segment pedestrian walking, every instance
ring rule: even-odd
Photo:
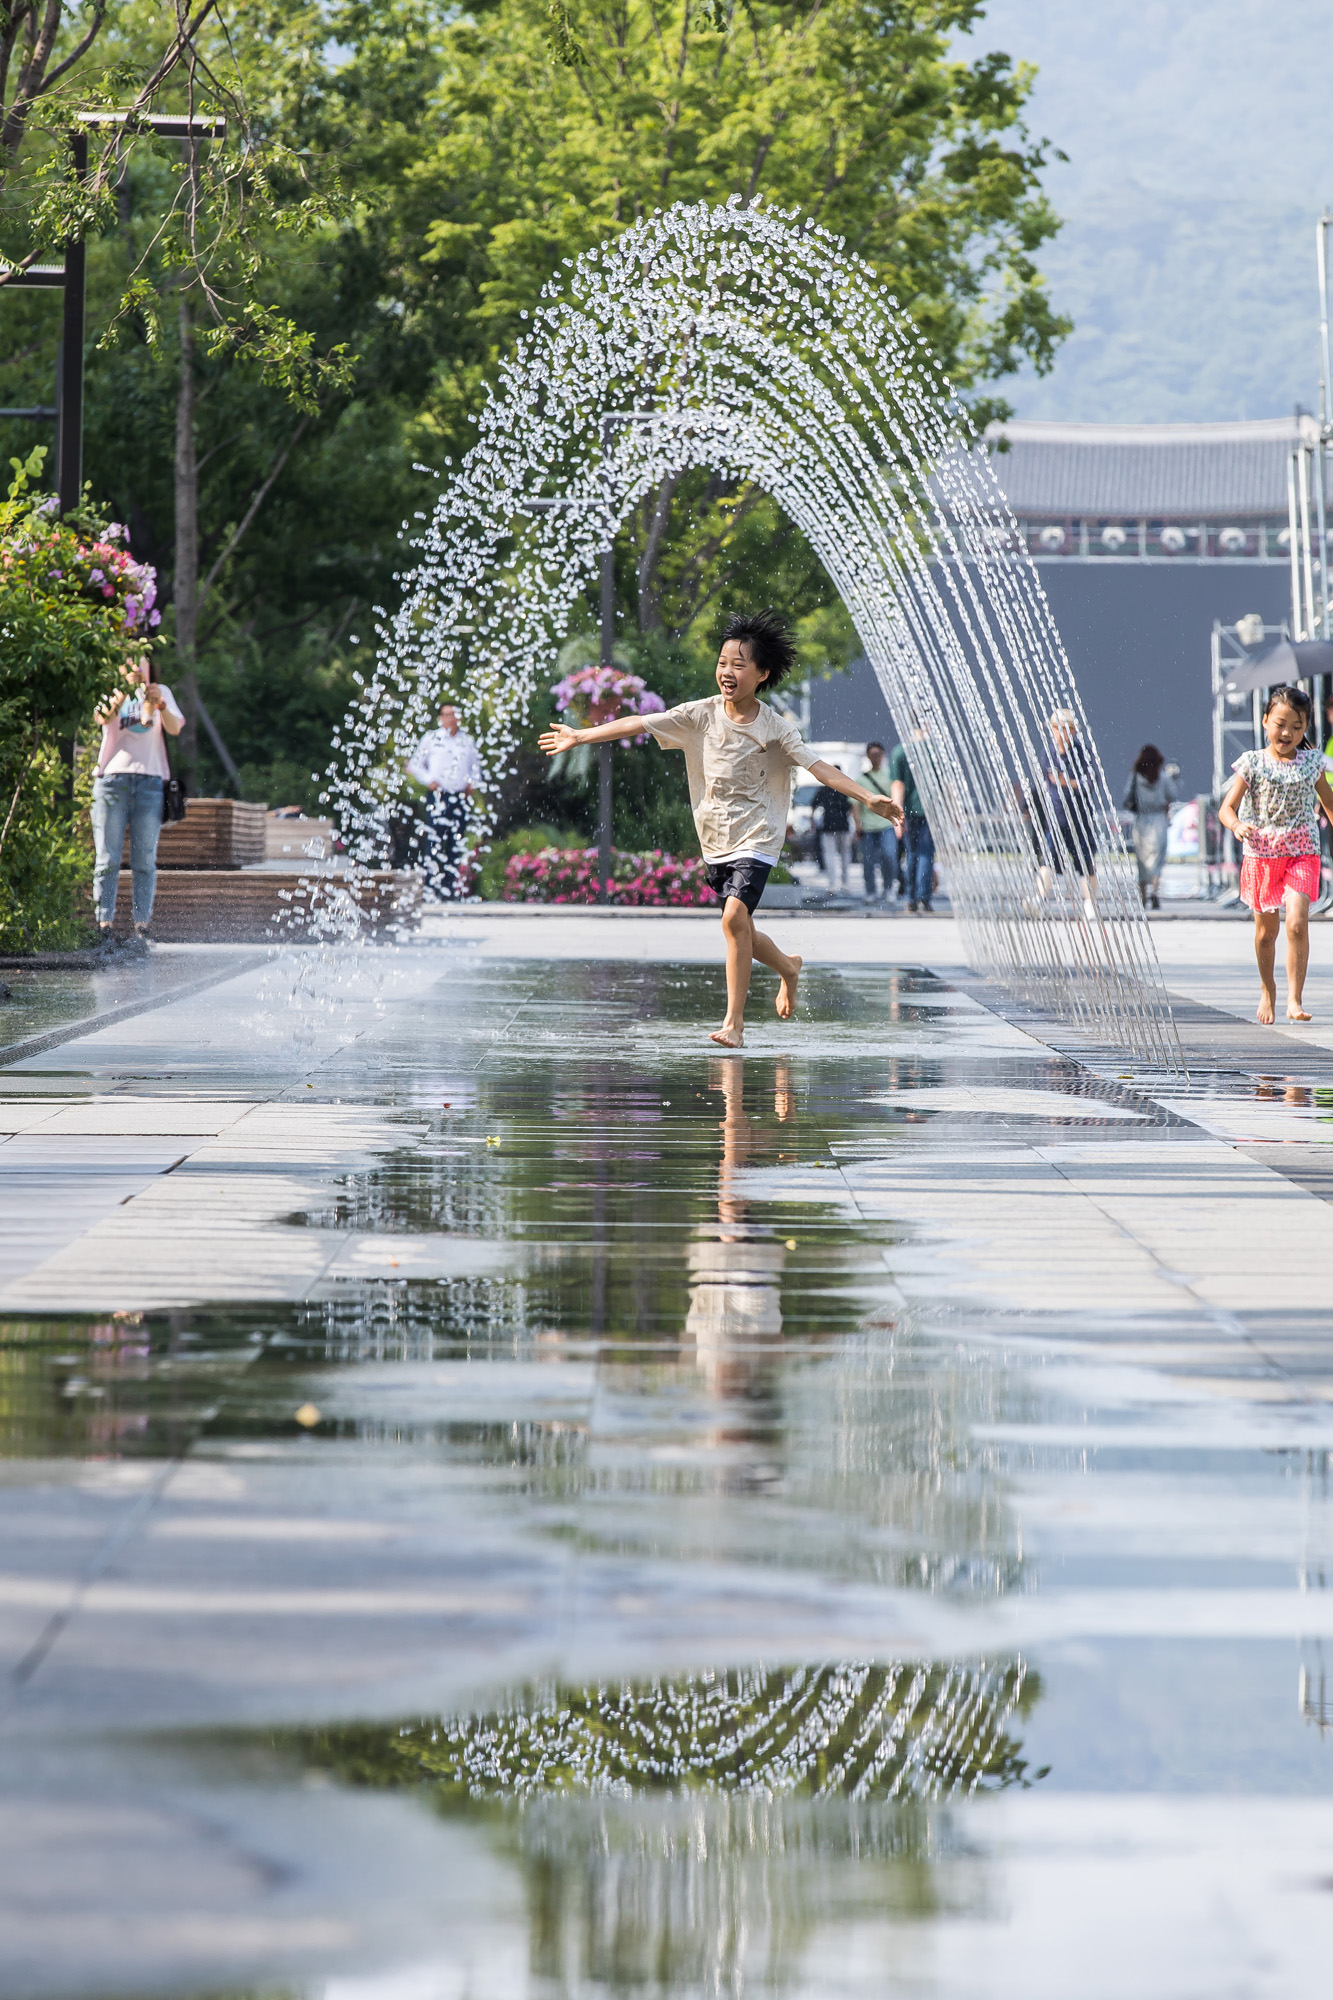
[[[853,809],[862,844],[862,867],[866,901],[877,900],[876,877],[879,883],[878,898],[888,900],[895,887],[898,870],[898,839],[893,823],[883,812],[857,804]],[[888,801],[892,799],[892,780],[886,764],[884,745],[872,741],[866,748],[867,769],[862,772],[861,781],[866,788]]]
[[[1333,821],[1333,793],[1323,767],[1323,754],[1307,740],[1312,705],[1310,695],[1297,686],[1280,686],[1270,690],[1262,719],[1267,748],[1243,753],[1232,765],[1236,775],[1220,808],[1218,817],[1243,843],[1240,896],[1255,915],[1255,949],[1262,993],[1255,1016],[1261,1024],[1274,1023],[1276,1006],[1275,969],[1276,942],[1284,904],[1286,921],[1287,1020],[1301,1023],[1312,1019],[1302,1003],[1309,948],[1308,913],[1320,885],[1318,809]]]
[[[1160,909],[1159,890],[1161,873],[1166,857],[1169,807],[1177,801],[1176,767],[1167,764],[1162,752],[1153,743],[1143,745],[1130,774],[1120,805],[1133,816],[1131,842],[1136,856],[1140,897],[1145,908]]]
[[[155,902],[157,845],[163,816],[164,788],[171,775],[165,735],[178,736],[186,721],[169,687],[159,682],[150,656],[145,654],[126,668],[127,693],[113,697],[95,714],[102,733],[92,792],[91,818],[95,849],[93,896],[95,918],[103,938],[110,940],[114,926],[122,852],[127,830],[130,838],[133,925],[136,936],[146,938]]]
[[[427,788],[427,878],[440,900],[458,900],[464,893],[462,869],[468,801],[473,789],[482,783],[480,759],[474,741],[460,726],[455,708],[446,702],[439,709],[439,727],[423,736],[405,767],[408,774]]]
[[[811,813],[819,825],[822,868],[831,889],[845,893],[849,890],[853,843],[852,803],[846,795],[825,783],[817,789]]]
[[[903,814],[906,889],[909,912],[931,912],[934,884],[935,846],[905,745],[898,743],[888,764],[892,800]],[[926,732],[920,725],[912,732],[915,741],[924,741]]]
[[[1047,826],[1050,837],[1050,859],[1040,870],[1041,894],[1049,898],[1053,887],[1053,874],[1064,875],[1064,861],[1069,860],[1083,879],[1085,916],[1093,919],[1097,913],[1096,842],[1094,824],[1095,799],[1092,768],[1080,736],[1076,712],[1066,707],[1055,710],[1048,719],[1052,742],[1052,757],[1045,773],[1048,797]]]
[[[727,1009],[723,1024],[709,1038],[723,1046],[738,1049],[743,1043],[744,1013],[754,958],[778,974],[777,1014],[785,1020],[794,1012],[802,958],[785,953],[754,925],[754,914],[787,833],[793,769],[807,768],[818,784],[874,806],[878,798],[832,765],[814,757],[793,721],[759,700],[759,691],[774,688],[791,672],[797,656],[785,623],[769,611],[733,616],[724,631],[716,669],[718,695],[653,714],[628,716],[580,730],[563,723],[541,734],[540,747],[553,757],[581,743],[607,742],[649,733],[661,747],[684,751],[693,813],[710,887],[721,903],[726,953]]]

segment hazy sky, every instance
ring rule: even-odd
[[[1066,226],[1042,259],[1054,300],[1077,324],[1050,376],[1001,385],[1020,415],[1103,421],[1205,420],[1276,415],[1317,401],[1317,309],[1313,223],[1325,202],[1333,207],[1333,123],[1327,89],[1333,21],[1331,0],[1132,0],[992,0],[971,48],[1000,48],[1039,67],[1029,125],[1070,155],[1047,174],[1048,191]]]

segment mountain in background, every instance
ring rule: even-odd
[[[1327,0],[1290,0],[1280,10],[1259,0],[1181,0],[1128,7],[1099,0],[994,0],[965,47],[1002,49],[1039,67],[1028,122],[1070,156],[1047,172],[1047,192],[1066,226],[1040,257],[1054,301],[1076,324],[1049,377],[1017,376],[1001,388],[1022,417],[1091,421],[1204,421],[1276,415],[1317,402],[1318,374],[1314,223],[1325,202],[1333,207],[1333,150],[1324,75],[1331,18]]]

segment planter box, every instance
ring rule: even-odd
[[[238,869],[265,860],[267,808],[262,804],[220,798],[189,798],[185,819],[162,828],[158,848],[158,869],[163,870]]]
[[[298,867],[311,860],[326,860],[333,856],[334,823],[331,819],[303,817],[281,817],[269,812],[266,817],[263,858],[268,861],[284,861]]]
[[[299,915],[308,908],[312,889],[315,896],[342,886],[341,876],[313,878],[310,870],[286,869],[272,865],[241,870],[187,869],[159,870],[151,937],[162,942],[300,942],[305,934]],[[357,895],[366,932],[419,921],[422,890],[420,875],[383,869],[361,880]],[[131,873],[122,869],[119,879],[115,929],[123,935],[131,930]]]

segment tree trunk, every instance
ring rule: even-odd
[[[191,301],[183,296],[179,311],[180,357],[174,475],[175,505],[175,561],[173,585],[176,625],[177,679],[176,695],[186,719],[176,745],[185,780],[191,781],[197,760],[197,698],[196,653],[199,578],[198,473],[195,415],[196,400],[194,314]]]
[[[657,578],[658,567],[670,522],[672,500],[680,475],[674,472],[664,478],[658,491],[637,573],[640,629],[643,634],[660,630],[663,622],[660,593]]]

